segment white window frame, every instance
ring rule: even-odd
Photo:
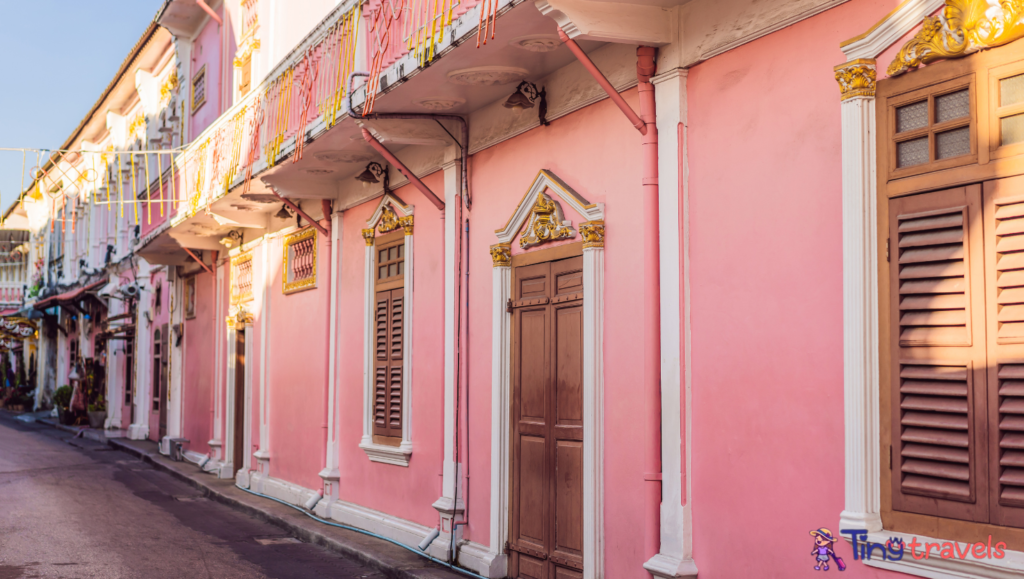
[[[876,122],[873,78],[869,94],[850,95],[842,100],[843,294],[845,457],[845,505],[839,521],[839,529],[867,530],[867,541],[883,544],[891,538],[898,537],[908,543],[916,536],[919,542],[945,542],[951,539],[913,535],[884,529],[881,517],[881,472],[878,296],[877,196]],[[924,18],[944,6],[944,0],[907,0],[863,35],[840,46],[849,61],[836,67],[837,73],[846,67],[861,66],[875,67],[878,56],[908,33],[918,28]],[[1024,552],[1006,551],[1005,558],[983,560],[933,557],[917,560],[906,555],[899,561],[878,559],[860,560],[866,565],[928,578],[952,577],[1002,578],[1019,575],[1024,569]]]
[[[376,237],[376,230],[384,216],[384,207],[390,207],[399,218],[407,218],[408,224],[405,228],[404,243],[405,260],[404,265],[403,371],[402,388],[402,439],[398,447],[374,443],[373,438],[374,365],[375,291],[375,264],[376,244],[366,238],[364,288],[364,401],[363,432],[359,447],[364,450],[370,461],[407,467],[412,453],[411,426],[411,387],[413,371],[412,354],[412,333],[414,320],[413,305],[413,243],[414,239],[412,221],[414,206],[405,204],[391,193],[385,193],[370,219],[364,232],[372,230]]]

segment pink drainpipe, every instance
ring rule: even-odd
[[[329,387],[330,368],[326,368],[323,396],[323,414],[322,418],[323,446],[321,471],[327,468],[327,454],[329,447]],[[332,289],[332,262],[331,258],[333,241],[331,235],[325,236],[327,247],[326,256],[328,256],[327,263],[325,267],[326,283],[327,308],[330,313],[330,297]],[[326,230],[333,232],[332,221],[333,208],[331,200],[321,200],[323,217]],[[331,360],[329,351],[331,319],[328,315],[326,319],[325,338],[327,361]]]
[[[196,0],[196,4],[208,14],[212,19],[218,23],[218,25],[223,25],[222,19],[220,17],[204,0]]]
[[[644,542],[645,558],[649,559],[660,552],[660,507],[662,496],[660,357],[660,295],[658,145],[654,86],[650,81],[656,69],[656,48],[641,46],[637,48],[637,70],[640,116],[634,112],[579,46],[562,29],[558,30],[560,38],[642,135],[642,150],[644,237],[644,387],[645,412],[644,437]]]

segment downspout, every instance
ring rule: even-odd
[[[644,430],[644,520],[643,527],[645,559],[649,559],[660,552],[660,511],[662,488],[661,440],[660,343],[660,298],[658,141],[654,87],[650,80],[656,69],[656,48],[643,46],[637,47],[637,72],[640,114],[634,112],[579,46],[562,29],[558,30],[561,39],[641,134],[644,248],[644,355],[643,364],[645,413]]]
[[[222,26],[223,22],[219,15],[203,0],[196,0],[196,4],[207,13],[210,17],[212,19]]]
[[[299,208],[296,204],[280,195],[273,186],[265,181],[263,181],[272,194],[276,197],[283,203],[320,231],[325,237],[330,238],[330,221],[327,221],[327,227],[321,225],[319,221],[315,220]]]
[[[184,251],[203,267],[206,271],[212,275],[213,271],[198,257],[189,249],[187,247],[183,247]],[[216,262],[216,257],[213,257],[214,263]]]
[[[331,369],[328,365],[323,396],[323,415],[322,419],[323,445],[321,472],[327,468],[327,453],[329,449],[329,430],[328,421],[330,401],[329,400],[330,382],[332,375]],[[334,255],[333,236],[326,236],[328,261],[325,268],[326,286],[326,296],[329,301],[332,294],[332,270]],[[331,222],[332,216],[332,202],[328,200],[322,200],[322,206],[323,218],[332,232]],[[330,349],[331,339],[332,317],[329,317],[325,326],[326,334],[324,344]],[[328,310],[333,317],[334,311],[328,301]],[[328,349],[326,359],[330,361],[330,353]]]

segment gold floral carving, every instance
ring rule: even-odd
[[[491,245],[490,250],[494,267],[508,267],[511,263],[511,245],[506,243],[500,243],[502,244]]]
[[[172,68],[172,69],[168,76],[161,85],[160,90],[161,101],[165,101],[169,100],[172,92],[177,90],[179,86],[179,79],[176,68]]]
[[[399,218],[399,222],[400,226],[404,228],[406,237],[413,235],[413,230],[414,224],[412,215],[410,215]]]
[[[250,59],[253,52],[260,48],[261,44],[259,38],[253,38],[249,41],[245,42],[237,53],[233,61],[233,65],[237,68],[242,67],[246,61]]]
[[[367,246],[373,246],[375,241],[375,229],[362,229],[362,236],[363,236]]]
[[[875,61],[871,59],[858,59],[835,67],[835,77],[841,89],[841,100],[857,97],[874,97],[875,93],[876,79]]]
[[[589,248],[604,247],[605,227],[603,219],[581,223],[579,227],[579,231],[584,241],[583,248]]]
[[[561,239],[575,238],[576,231],[571,227],[571,222],[564,219],[560,205],[542,192],[537,194],[537,199],[531,211],[531,216],[524,232],[520,239],[520,246],[524,249],[546,242]]]
[[[946,0],[944,10],[937,16],[925,17],[920,31],[902,47],[887,71],[890,76],[896,76],[936,60],[962,57],[983,49],[1001,46],[1024,36],[1024,0],[1002,0],[997,4],[991,4],[985,0]]]
[[[380,221],[378,225],[378,231],[382,234],[393,231],[401,227],[398,217],[392,208],[388,205],[384,205],[382,208],[382,213]]]

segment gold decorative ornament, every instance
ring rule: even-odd
[[[903,46],[887,70],[889,76],[896,76],[936,60],[963,57],[980,50],[1000,46],[1024,37],[1024,0],[1001,0],[997,4],[984,0],[946,0],[944,10],[937,16],[925,17],[920,31]]]
[[[317,246],[316,239],[316,230],[310,226],[303,230],[286,236],[283,243],[283,258],[282,290],[284,294],[288,294],[316,287]]]
[[[874,97],[876,84],[875,59],[858,59],[835,67],[835,78],[841,88],[841,100],[857,97]]]
[[[537,194],[537,199],[531,211],[531,216],[527,224],[526,229],[520,239],[520,246],[524,249],[546,242],[561,239],[570,239],[575,237],[576,233],[569,220],[565,220],[559,203],[555,201],[541,191]]]
[[[605,227],[603,219],[581,223],[579,227],[579,231],[584,241],[583,246],[584,249],[591,248],[604,247]]]
[[[170,73],[161,85],[160,92],[161,101],[166,101],[170,99],[171,93],[177,90],[180,84],[176,67],[172,69]]]
[[[141,112],[136,115],[129,125],[128,129],[128,133],[129,137],[135,136],[137,132],[140,128],[145,132],[146,120],[145,115]]]
[[[388,205],[384,205],[382,208],[381,218],[378,225],[378,231],[382,234],[396,230],[401,226],[398,217],[392,208]]]
[[[490,253],[492,257],[493,267],[507,267],[511,265],[511,248],[510,244],[504,243],[493,245],[490,248]]]
[[[362,236],[363,236],[367,246],[373,246],[375,241],[375,229],[362,229]]]
[[[400,226],[404,228],[406,237],[413,235],[413,215],[409,215],[399,218],[399,222]]]
[[[244,43],[239,49],[233,61],[234,66],[238,68],[242,67],[246,61],[251,59],[252,53],[261,47],[259,38],[252,38],[252,39]]]

